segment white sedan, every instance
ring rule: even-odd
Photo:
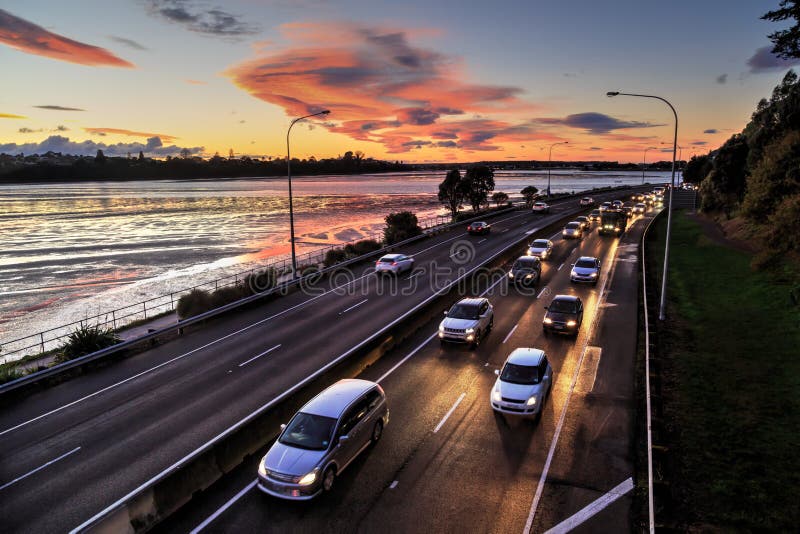
[[[548,204],[542,201],[538,201],[533,204],[532,209],[533,213],[549,213],[550,208]]]
[[[411,271],[414,267],[414,259],[408,256],[401,254],[387,254],[382,257],[376,262],[375,271],[378,274],[388,273],[397,275],[405,271]]]
[[[529,246],[527,251],[527,255],[530,256],[538,257],[542,260],[546,260],[552,253],[553,247],[552,241],[545,239],[535,239]]]

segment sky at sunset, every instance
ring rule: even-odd
[[[202,156],[221,154],[286,157],[286,131],[292,118],[329,108],[329,116],[297,125],[292,132],[292,156],[324,158],[359,150],[368,157],[409,162],[547,159],[549,144],[570,141],[553,149],[553,160],[610,160],[641,162],[644,149],[651,147],[647,160],[668,159],[669,154],[657,154],[672,142],[673,117],[668,108],[659,101],[626,97],[606,98],[606,91],[655,94],[669,99],[679,113],[679,141],[684,159],[716,147],[746,124],[759,99],[767,96],[792,64],[772,57],[767,34],[782,27],[759,18],[779,2],[723,1],[521,1],[469,2],[458,1],[192,0],[69,1],[5,0],[0,7],[0,63],[3,75],[0,96],[0,153],[43,153],[47,151],[93,155],[99,147],[108,155],[175,156],[183,147]]]

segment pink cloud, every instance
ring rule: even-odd
[[[281,27],[288,45],[259,46],[255,51],[256,57],[228,68],[224,73],[239,87],[256,97],[282,107],[289,116],[299,116],[325,109],[331,109],[329,129],[357,140],[381,143],[390,152],[405,152],[419,148],[458,149],[473,151],[503,150],[503,143],[554,138],[551,134],[537,132],[539,126],[529,122],[518,124],[500,120],[465,118],[478,116],[518,116],[535,111],[539,108],[520,99],[521,88],[473,84],[464,79],[459,59],[411,45],[409,37],[414,35],[407,31],[367,28],[350,24],[327,24],[292,24]]]
[[[41,27],[11,14],[4,10],[0,9],[0,42],[20,51],[31,54],[43,56],[62,61],[91,66],[108,66],[134,68],[133,64],[114,55],[106,49],[79,42],[48,31]]]

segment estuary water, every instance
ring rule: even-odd
[[[9,185],[0,185],[0,346],[7,341],[226,275],[255,267],[290,251],[287,184],[283,177],[221,180],[176,180]],[[326,245],[367,236],[384,228],[383,218],[392,211],[411,210],[421,218],[445,213],[436,196],[444,171],[342,176],[292,177],[298,254]],[[641,184],[642,172],[589,172],[553,170],[551,178],[553,192],[572,192],[607,186]],[[532,184],[542,190],[547,186],[547,171],[497,171],[495,189],[516,197],[522,188]],[[648,183],[669,182],[669,173],[647,172]]]

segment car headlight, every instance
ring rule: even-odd
[[[445,328],[443,324],[440,324],[438,329],[440,333],[443,333],[445,330]]]
[[[592,277],[597,277],[597,273],[595,272],[593,272],[589,275]]]
[[[467,328],[465,331],[465,333],[469,335],[469,334],[473,334],[475,330],[473,329],[475,328]]]
[[[572,270],[570,274],[571,274],[572,277],[578,276],[578,273],[576,271]]]
[[[318,469],[314,469],[314,470],[302,477],[297,484],[306,486],[314,483],[317,477]]]
[[[536,396],[531,396],[526,403],[528,406],[532,406],[536,404]]]
[[[501,393],[499,389],[495,388],[492,394],[492,397],[493,401],[498,402],[502,401]]]
[[[563,232],[562,230],[562,235],[565,236],[569,233],[565,230]]]
[[[530,274],[526,274],[525,278],[528,279],[532,278],[533,276],[533,275],[529,273]]]
[[[574,320],[570,320],[567,322],[567,326],[574,326],[576,325],[576,321]]]
[[[552,324],[552,319],[548,317],[547,317],[545,318],[544,319],[544,323],[547,324]]]
[[[263,477],[267,477],[267,472],[266,470],[264,461],[262,459],[262,462],[260,462],[258,470],[258,474]]]
[[[509,272],[508,274],[509,278],[512,278],[513,280],[514,276],[513,272]]]
[[[526,254],[527,256],[531,256],[533,254],[531,250],[529,249]]]

